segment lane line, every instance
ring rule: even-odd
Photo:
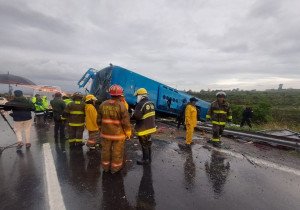
[[[53,157],[49,143],[45,143],[44,145],[43,143],[44,164],[45,168],[46,182],[47,193],[48,197],[50,210],[66,210],[65,205],[63,199],[59,182],[55,166]]]
[[[260,166],[270,167],[271,168],[292,174],[299,176],[300,176],[300,170],[286,166],[272,162],[265,160],[260,159],[243,154],[238,153],[223,149],[216,148],[214,147],[208,146],[210,149],[221,152],[222,153],[227,154],[234,157],[241,159],[246,159]]]

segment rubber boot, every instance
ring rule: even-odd
[[[217,141],[219,142],[213,142],[213,146],[219,148],[223,147],[222,146],[222,145],[221,141]]]
[[[139,165],[148,165],[150,161],[149,160],[149,152],[148,148],[146,149],[142,147],[143,157],[143,159],[142,160],[138,160],[137,163]]]

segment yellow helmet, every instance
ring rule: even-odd
[[[95,95],[89,94],[85,97],[85,102],[92,100],[94,100],[94,101],[98,99],[94,96]]]
[[[141,95],[146,95],[147,94],[147,90],[144,88],[139,88],[134,94],[134,96]]]

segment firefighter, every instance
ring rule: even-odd
[[[213,102],[212,103],[208,112],[206,116],[207,121],[211,121],[213,128],[212,127],[213,134],[212,139],[207,142],[213,144],[213,146],[220,147],[221,145],[221,141],[220,139],[227,121],[231,122],[232,120],[232,112],[229,103],[225,100],[226,96],[226,92],[219,92],[215,95],[217,96],[217,100]]]
[[[58,142],[58,136],[60,133],[60,140],[63,141],[65,140],[65,121],[62,117],[64,111],[66,107],[66,106],[61,97],[62,97],[62,93],[58,92],[54,94],[54,99],[50,101],[53,111],[53,116],[55,125],[54,128],[54,134],[55,142]]]
[[[123,93],[122,87],[118,85],[113,85],[109,88],[109,92],[111,99],[104,101],[100,106],[98,110],[98,114],[97,121],[100,131],[100,135],[102,139],[101,164],[105,172],[111,171],[111,173],[115,173],[122,169],[123,165],[124,148],[126,139],[130,139],[131,133],[131,128],[129,114],[123,102],[121,102],[121,97]]]
[[[98,147],[100,143],[99,134],[99,128],[97,124],[97,111],[95,107],[95,103],[97,99],[94,95],[90,94],[86,96],[85,101],[86,105],[85,107],[86,125],[86,129],[87,129],[89,134],[89,138],[86,145],[91,149],[96,149],[96,144]]]
[[[82,102],[83,97],[81,93],[77,92],[73,94],[73,102],[72,102],[67,105],[65,110],[63,116],[68,122],[68,133],[69,143],[70,147],[77,146],[82,146],[83,144],[83,134],[85,122],[85,105],[83,101]]]
[[[149,100],[147,90],[144,88],[139,88],[134,94],[137,98],[137,104],[135,108],[133,116],[136,120],[135,131],[141,145],[142,149],[143,156],[142,160],[137,161],[138,166],[139,165],[146,165],[150,163],[151,163],[151,144],[152,146],[151,134],[156,132],[155,117],[155,107],[153,102]]]
[[[185,115],[186,133],[186,145],[189,146],[193,143],[192,140],[193,135],[194,131],[195,126],[196,128],[197,122],[197,113],[196,102],[198,101],[195,97],[191,97],[193,98],[190,98],[190,102],[187,105],[185,111]]]

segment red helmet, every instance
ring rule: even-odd
[[[113,85],[109,88],[109,92],[111,96],[119,96],[123,95],[123,88],[121,86],[117,85]]]

